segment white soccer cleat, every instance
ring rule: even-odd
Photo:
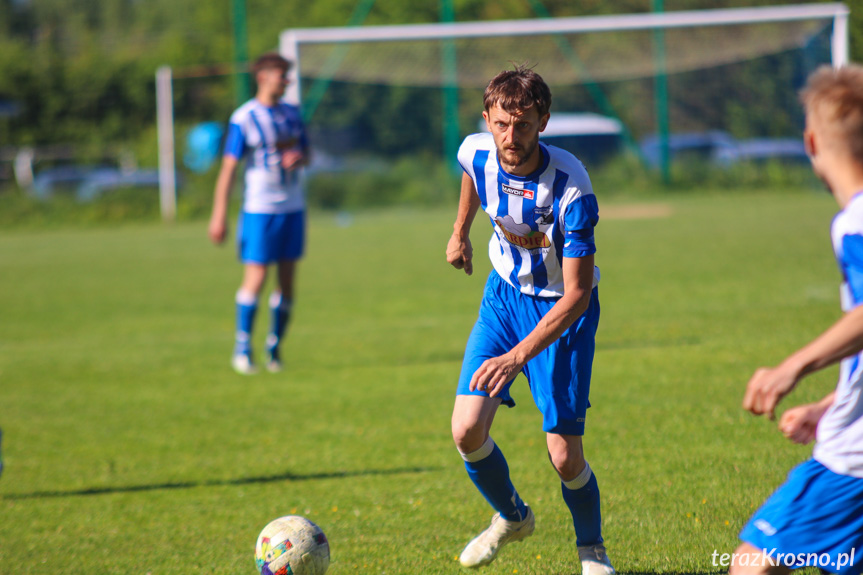
[[[236,354],[232,356],[231,364],[233,368],[238,374],[245,375],[257,374],[257,369],[251,361],[251,357],[247,354],[241,354]]]
[[[462,566],[474,568],[486,565],[493,561],[501,547],[511,542],[521,541],[531,535],[535,528],[535,518],[531,509],[527,506],[527,515],[523,521],[509,521],[501,517],[499,513],[493,516],[490,526],[467,545],[461,554],[459,560]]]
[[[578,552],[579,558],[582,564],[582,575],[615,575],[615,571],[607,555],[605,547],[602,543],[591,546],[584,546],[578,547]]]
[[[280,355],[277,348],[275,349],[271,349],[268,354],[269,358],[266,364],[266,368],[269,372],[273,373],[277,373],[283,371],[283,365],[280,358]]]

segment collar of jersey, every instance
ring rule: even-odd
[[[500,174],[512,180],[525,182],[528,181],[538,181],[539,177],[547,168],[550,161],[550,155],[543,142],[538,143],[542,158],[539,168],[527,176],[517,176],[505,171],[500,164],[497,154],[495,155],[499,171]]]

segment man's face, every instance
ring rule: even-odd
[[[258,72],[256,79],[259,89],[276,98],[281,98],[284,94],[288,84],[287,71],[281,68],[274,67],[272,68],[266,68]]]
[[[526,176],[539,167],[539,152],[538,147],[539,133],[544,130],[548,121],[549,114],[540,117],[536,108],[532,107],[526,111],[510,113],[503,109],[496,103],[491,109],[483,112],[483,116],[494,139],[498,154],[498,158],[502,166],[506,171],[519,176]]]

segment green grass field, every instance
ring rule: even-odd
[[[467,541],[486,525],[492,513],[470,483],[450,437],[449,417],[464,344],[476,314],[488,266],[485,249],[490,227],[479,219],[473,234],[478,269],[471,278],[448,267],[443,256],[455,212],[448,210],[359,213],[347,227],[324,213],[310,219],[308,255],[300,270],[296,309],[286,350],[287,371],[242,378],[228,368],[233,333],[233,296],[241,274],[231,247],[216,250],[206,240],[205,224],[115,226],[109,229],[0,231],[0,417],[6,469],[0,481],[0,574],[254,574],[254,541],[261,527],[279,515],[303,514],[324,527],[332,545],[331,573],[450,574],[462,572],[455,558]],[[746,415],[739,407],[746,381],[756,366],[776,362],[838,318],[838,281],[827,229],[836,207],[829,195],[806,192],[672,195],[669,216],[629,219],[619,203],[605,203],[598,234],[602,313],[585,446],[603,493],[604,534],[619,573],[720,574],[710,555],[733,551],[743,522],[811,449],[786,443],[771,422]],[[560,498],[558,481],[546,457],[540,417],[521,378],[514,389],[519,408],[500,412],[493,435],[507,455],[515,484],[537,514],[537,533],[523,544],[509,546],[484,574],[578,574],[571,522]],[[820,398],[835,382],[835,367],[808,379],[785,406]],[[260,319],[255,340],[261,349],[267,320]]]

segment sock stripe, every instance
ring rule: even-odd
[[[576,490],[585,486],[589,481],[592,475],[592,471],[588,462],[585,460],[585,467],[579,475],[570,481],[564,481],[562,482],[565,487],[570,490]]]
[[[480,461],[490,456],[494,449],[495,444],[491,437],[488,437],[484,444],[477,450],[467,454],[460,452],[461,455],[464,460],[471,463]]]

